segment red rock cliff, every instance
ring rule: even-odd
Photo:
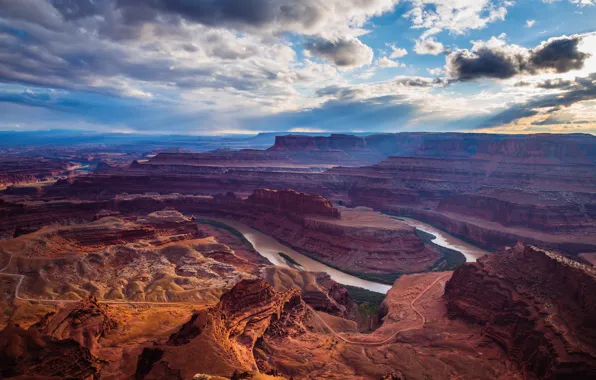
[[[446,287],[445,294],[449,315],[484,325],[483,333],[505,349],[512,360],[518,363],[527,378],[554,379],[587,379],[596,377],[596,273],[594,269],[569,260],[557,254],[539,250],[529,246],[519,245],[507,252],[485,256],[476,263],[467,263],[457,269]]]
[[[257,363],[253,354],[253,349],[258,339],[267,334],[279,335],[300,334],[303,330],[301,321],[307,311],[300,296],[300,290],[295,288],[285,292],[276,292],[265,280],[243,280],[235,285],[230,291],[222,296],[220,301],[216,306],[196,314],[173,335],[166,344],[145,349],[139,358],[137,370],[137,379],[187,379],[198,373],[208,373],[214,375],[230,376],[235,371],[257,370]]]
[[[83,379],[98,378],[101,369],[106,363],[94,355],[99,338],[117,326],[110,317],[106,306],[99,305],[95,299],[83,300],[72,308],[64,309],[55,314],[51,313],[47,315],[38,323],[26,330],[17,325],[10,324],[0,332],[0,378],[22,376],[29,378],[60,378]]]
[[[256,189],[248,199],[249,202],[263,204],[274,207],[279,210],[302,215],[313,215],[324,216],[334,218],[340,218],[340,211],[332,205],[330,201],[320,195],[303,193],[292,190],[282,190]]]

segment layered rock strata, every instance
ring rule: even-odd
[[[20,376],[26,376],[34,378],[70,378],[83,379],[98,378],[101,370],[106,363],[94,355],[100,338],[117,326],[110,316],[107,307],[99,304],[93,299],[87,299],[71,308],[47,315],[37,324],[25,329],[17,325],[9,324],[0,333],[0,375],[4,378]]]
[[[137,378],[146,379],[156,379],[160,378],[183,379],[191,378],[196,372],[230,377],[236,371],[259,371],[253,351],[257,342],[265,335],[295,335],[303,332],[302,322],[307,311],[297,288],[281,293],[277,292],[264,280],[244,280],[235,285],[230,291],[222,296],[220,302],[214,307],[194,315],[180,330],[172,335],[167,343],[153,346],[145,349],[139,359],[137,370]]]
[[[528,378],[553,379],[587,379],[596,377],[596,273],[593,268],[569,260],[555,253],[540,250],[530,246],[519,245],[501,254],[485,256],[476,263],[468,263],[458,268],[446,286],[445,293],[449,315],[454,318],[460,318],[483,326],[483,334],[496,342],[506,350],[511,359],[517,363]]]

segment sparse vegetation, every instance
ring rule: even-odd
[[[279,255],[290,265],[298,266],[302,267],[302,265],[293,259],[293,258],[286,254],[282,252],[278,252]]]
[[[229,232],[233,235],[237,237],[245,244],[254,249],[254,247],[251,242],[247,239],[245,237],[241,232],[234,228],[224,223],[217,221],[209,219],[200,218],[195,220],[197,224],[204,224],[209,225],[216,228],[223,229]]]
[[[435,236],[429,233],[416,229],[416,233],[421,240],[425,243],[432,246],[436,251],[443,255],[427,270],[429,271],[443,271],[454,270],[460,265],[466,262],[465,256],[459,251],[440,246],[434,243]]]
[[[385,297],[385,294],[375,292],[365,289],[353,286],[345,285],[341,285],[346,288],[351,297],[358,306],[360,313],[366,315],[372,316],[376,316],[379,314],[380,306]]]

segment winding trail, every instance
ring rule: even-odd
[[[405,328],[397,330],[389,337],[380,341],[372,342],[350,340],[342,336],[337,332],[313,309],[307,305],[307,306],[317,317],[328,330],[338,339],[345,343],[349,344],[365,346],[380,346],[389,343],[397,337],[400,333],[408,331],[415,330],[422,328],[426,322],[426,317],[418,310],[414,304],[425,294],[441,280],[442,280],[452,275],[450,273],[439,277],[436,279],[413,299],[410,303],[411,309],[419,316],[421,320],[419,324],[413,327]]]

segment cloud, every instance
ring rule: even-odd
[[[430,69],[427,69],[428,73],[434,76],[441,76],[445,74],[445,72],[444,68],[440,67],[436,68]]]
[[[380,96],[366,99],[344,98],[328,100],[319,106],[306,110],[291,112],[286,112],[262,118],[244,120],[244,124],[261,130],[265,127],[269,130],[290,130],[299,128],[301,130],[348,131],[354,130],[373,131],[392,131],[403,128],[407,121],[416,115],[416,107],[401,96],[394,95],[392,96]]]
[[[397,46],[393,44],[391,44],[387,45],[391,48],[391,53],[388,57],[392,59],[399,58],[406,56],[408,53],[406,49],[397,47]]]
[[[596,5],[596,0],[570,0],[570,2],[576,4],[581,7],[586,6],[592,6]]]
[[[428,37],[430,38],[416,40],[414,51],[418,54],[437,55],[443,53],[445,49],[444,45],[440,42],[436,41],[433,37]]]
[[[128,0],[116,0],[116,6],[124,16],[124,21],[128,23],[136,23],[147,20],[154,20],[162,14],[168,14],[192,22],[212,27],[223,27],[253,33],[270,33],[293,32],[306,35],[316,35],[328,38],[342,36],[352,27],[360,27],[371,17],[392,10],[396,2],[395,0],[329,0],[325,1],[311,0],[206,0],[197,1],[179,0],[152,0],[148,1]]]
[[[507,124],[524,117],[534,116],[542,113],[547,115],[578,103],[584,102],[596,99],[596,72],[584,77],[577,77],[571,85],[565,81],[549,82],[542,82],[540,87],[554,89],[566,89],[558,92],[539,96],[524,102],[510,105],[506,110],[500,112],[486,120],[482,125],[484,127],[489,127]]]
[[[406,65],[400,62],[395,61],[390,59],[386,57],[381,57],[375,62],[375,66],[383,68],[400,67],[405,67]]]
[[[438,31],[445,30],[458,34],[462,34],[469,30],[485,28],[489,23],[504,20],[507,13],[507,7],[512,6],[514,3],[510,1],[475,0],[412,0],[413,6],[411,10],[404,15],[412,21],[414,28],[433,29]]]
[[[528,20],[526,20],[526,24],[524,25],[528,28],[532,28],[535,25],[536,21],[537,20],[530,19]]]
[[[371,63],[373,58],[373,53],[372,49],[357,39],[341,39],[334,41],[319,39],[309,41],[305,44],[305,48],[309,54],[326,60],[340,67],[359,67]]]
[[[575,35],[552,38],[542,43],[532,50],[516,45],[508,45],[504,40],[493,37],[487,41],[475,41],[471,50],[461,49],[453,52],[446,57],[446,71],[452,79],[466,81],[482,78],[508,79],[520,74],[533,75],[552,72],[563,73],[573,70],[581,69],[589,55],[578,50],[578,46],[583,37],[582,35]]]
[[[558,73],[562,73],[583,68],[584,62],[590,55],[578,50],[578,46],[582,38],[581,34],[572,36],[565,36],[553,38],[541,43],[538,47],[531,51],[530,62],[531,66],[530,70],[543,71],[554,71]]]

